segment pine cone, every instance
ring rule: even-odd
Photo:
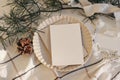
[[[17,46],[18,44],[17,50],[18,48],[18,52],[20,52],[24,54],[31,54],[33,51],[33,47],[32,42],[30,38],[22,38],[18,41]]]

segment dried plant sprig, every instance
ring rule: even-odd
[[[40,14],[40,12],[36,12],[38,13],[35,12],[39,10],[38,6],[37,8],[36,6],[36,2],[35,4],[34,0],[25,0],[27,1],[21,0],[13,0],[13,2],[11,4],[13,7],[11,10],[9,15],[3,15],[5,16],[0,19],[3,20],[7,26],[4,27],[0,26],[0,31],[1,41],[9,40],[10,43],[12,39],[13,40],[17,40],[24,36],[25,35],[26,37],[26,34],[28,38],[29,37],[33,36],[33,34],[36,30],[36,28],[35,27],[31,27],[33,23],[37,20]],[[2,37],[4,36],[3,34],[7,35],[5,36],[7,37]],[[28,1],[30,2],[27,2]]]

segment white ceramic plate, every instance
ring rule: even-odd
[[[92,46],[92,40],[91,35],[88,29],[86,29],[88,28],[84,26],[82,22],[79,21],[79,20],[69,16],[56,16],[49,18],[43,22],[38,26],[38,30],[41,30],[45,32],[46,33],[36,32],[34,34],[33,41],[33,45],[34,51],[37,57],[43,64],[49,68],[58,70],[59,71],[70,71],[76,69],[82,65],[74,65],[66,66],[68,65],[64,66],[52,66],[51,62],[50,43],[49,27],[50,25],[55,24],[63,24],[76,23],[80,23],[81,28],[82,32],[83,45],[84,51],[84,62],[86,63],[90,57],[91,56]]]

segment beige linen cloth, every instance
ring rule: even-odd
[[[70,72],[63,73],[52,70],[41,64],[40,63],[36,57],[34,53],[30,55],[22,55],[10,62],[6,64],[0,65],[0,80],[13,80],[11,79],[20,80],[120,80],[120,59],[110,60],[110,58],[103,58],[99,49],[97,46],[97,43],[94,43],[93,48],[93,53],[90,59],[89,60],[83,67],[87,67],[85,68],[80,68],[77,70]],[[85,24],[88,28],[90,31],[93,38],[94,40],[94,26],[96,26],[96,30],[98,33],[102,33],[105,30],[116,30],[117,27],[119,27],[119,23],[120,19],[119,15],[120,13],[115,11],[114,15],[118,17],[113,20],[104,16],[98,16],[98,19],[94,20],[94,23],[96,24],[92,24],[91,21],[86,22]],[[3,62],[18,54],[17,50],[16,49],[16,45],[8,45],[7,52],[0,44],[0,62]],[[64,11],[61,11],[61,14],[65,15],[69,15],[77,18],[81,20],[82,22],[85,17],[81,15],[80,14],[79,10],[68,10]],[[6,0],[0,0],[0,18],[3,14],[7,14],[9,12],[9,8],[11,7],[2,7],[6,4]],[[86,0],[82,2],[84,2],[86,3],[85,6],[91,6],[91,4],[85,2]],[[96,64],[89,67],[88,65],[94,64],[95,62]],[[119,33],[119,29],[117,32]],[[114,42],[110,45],[114,44]],[[87,7],[86,10],[88,9]],[[117,76],[115,75],[118,74]],[[55,13],[54,15],[56,15]],[[117,22],[117,26],[116,25]],[[70,74],[67,74],[68,73]]]

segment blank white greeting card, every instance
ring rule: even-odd
[[[58,66],[65,65],[71,65],[82,64],[84,63],[83,56],[83,51],[82,44],[81,33],[80,24],[78,23],[74,23],[76,24],[67,24],[55,25],[51,25],[50,28],[51,47],[52,61],[52,65]]]

